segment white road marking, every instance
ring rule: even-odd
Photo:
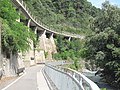
[[[44,77],[42,73],[42,67],[40,71],[41,72],[37,72],[37,87],[38,85],[37,89],[40,90],[50,90]]]
[[[8,85],[4,88],[1,90],[5,90],[11,86],[19,80],[24,76],[26,75],[26,71],[24,74],[14,81]]]

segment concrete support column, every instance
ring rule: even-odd
[[[55,42],[53,36],[55,34],[51,33],[50,39],[52,46],[52,51],[53,49],[52,53],[56,53],[57,52]]]
[[[71,41],[71,37],[70,36],[68,40]]]
[[[53,33],[51,33],[49,38],[48,39],[48,46],[47,44],[48,52],[47,59],[50,60],[52,60],[52,54],[55,53],[56,53],[56,47],[53,36]]]
[[[20,22],[20,13],[21,9],[19,8],[16,9],[16,10],[19,15],[19,17],[16,21]]]
[[[56,47],[53,36],[53,33],[49,33],[48,31],[46,40],[46,44],[47,52],[46,50],[47,54],[46,59],[48,60],[52,60],[52,54],[57,52]]]
[[[26,22],[27,27],[30,28],[30,25],[31,19],[27,19]]]
[[[35,27],[34,30],[35,35],[37,35],[37,31],[38,27]]]
[[[38,37],[40,48],[40,49],[45,51],[46,52],[47,51],[46,46],[46,30],[43,30],[45,31],[41,31],[43,32],[39,34],[39,39]]]
[[[46,47],[46,30],[43,31],[39,30],[38,31],[37,35],[38,37],[38,43],[36,47],[35,54],[36,63],[41,63],[45,62],[45,51],[47,50]]]

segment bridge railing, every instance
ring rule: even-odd
[[[54,62],[53,64],[49,63],[51,64],[46,64],[44,71],[45,71],[46,75],[48,75],[48,76],[56,86],[59,90],[100,90],[100,89],[95,83],[79,72],[78,72],[74,70],[60,67],[59,67],[55,65],[66,64],[63,62],[58,62],[58,64]]]
[[[61,30],[57,30],[50,27],[49,27],[41,22],[38,18],[33,15],[29,9],[26,4],[23,0],[15,0],[16,1],[20,3],[21,3],[21,4],[25,9],[28,14],[32,17],[32,19],[40,25],[44,27],[45,28],[46,28],[51,31],[55,31],[56,32],[63,35],[68,35],[66,36],[70,35],[68,36],[74,36],[78,38],[82,38],[83,40],[84,36],[82,36],[72,33],[66,32]],[[14,0],[13,0],[13,1],[14,1]]]

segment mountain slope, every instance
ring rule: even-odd
[[[73,33],[81,34],[86,33],[90,33],[91,31],[89,27],[90,27],[90,23],[92,22],[93,18],[97,16],[98,13],[99,15],[100,9],[96,8],[97,7],[92,6],[92,4],[86,0],[24,0],[27,4],[33,14],[42,22],[50,27],[51,27],[58,31],[65,31]]]

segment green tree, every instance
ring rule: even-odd
[[[19,15],[16,11],[12,4],[10,0],[2,0],[0,3],[0,8],[1,6],[0,12],[0,16],[3,20],[2,21],[2,37],[1,35],[2,39],[2,49],[3,53],[7,55],[7,56],[5,57],[10,58],[10,63],[11,63],[13,59],[12,56],[15,55],[17,57],[18,52],[22,52],[26,51],[30,49],[30,42],[31,44],[30,40],[36,41],[35,40],[35,35],[32,31],[28,30],[29,28],[22,23],[15,21],[20,17]]]
[[[2,7],[2,9],[0,9],[0,18],[1,16],[4,20],[3,21],[3,33],[2,35],[3,39],[2,37],[3,41],[3,46],[6,46],[4,47],[10,50],[11,49],[13,51],[24,51],[28,49],[26,48],[30,48],[30,44],[29,46],[30,43],[28,39],[35,40],[35,36],[33,32],[29,31],[27,26],[24,26],[24,24],[16,21],[16,18],[17,20],[19,16],[14,7],[13,7],[11,2],[9,1],[11,0],[3,0],[2,2],[1,0],[0,7]],[[9,29],[7,31],[6,27],[6,25]]]
[[[53,55],[54,57],[54,59],[61,60],[61,59],[64,60],[72,60],[70,61],[74,62],[72,68],[78,70],[79,68],[79,62],[81,54],[80,53],[81,48],[82,50],[83,45],[83,41],[80,41],[80,39],[74,39],[73,37],[71,41],[70,41],[60,36],[58,37],[57,38],[56,43],[57,49],[57,53]]]
[[[119,33],[120,27],[120,8],[119,8],[116,6],[110,5],[108,1],[104,2],[102,8],[102,13],[97,17],[95,19],[91,27],[94,32],[95,33],[93,33],[87,37],[86,41],[85,52],[84,50],[85,54],[84,55],[86,59],[87,59],[94,62],[97,66],[104,69],[103,74],[103,75],[105,78],[109,83],[118,87],[120,87],[120,69],[119,71],[120,65],[120,31]]]

